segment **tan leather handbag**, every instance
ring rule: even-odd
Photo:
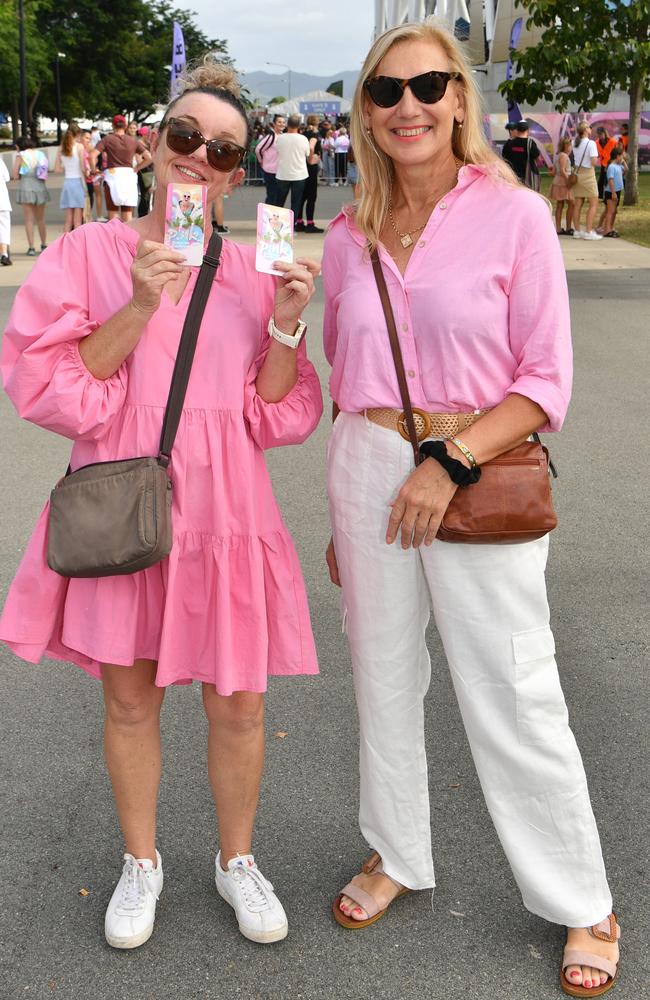
[[[98,577],[130,574],[153,565],[167,556],[172,548],[172,482],[168,470],[172,448],[179,423],[202,318],[220,258],[222,240],[215,228],[209,243],[185,319],[170,387],[157,457],[142,457],[90,464],[68,473],[58,482],[50,496],[47,561],[51,569],[65,577]]]
[[[557,526],[557,517],[553,505],[548,466],[556,474],[547,452],[535,434],[536,440],[526,442],[481,465],[481,479],[466,488],[458,488],[447,508],[436,536],[440,541],[476,544],[522,543],[542,537]],[[404,411],[404,422],[408,430],[416,467],[422,461],[400,346],[389,295],[376,248],[370,255],[386,322]]]

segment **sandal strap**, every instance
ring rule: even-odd
[[[373,917],[383,909],[372,895],[352,882],[349,882],[341,891],[341,895],[346,895],[365,910],[368,918]]]
[[[381,857],[378,852],[374,851],[362,865],[361,871],[365,874],[370,874],[376,869],[377,865],[381,864]]]
[[[616,974],[617,968],[617,963],[613,961],[586,951],[575,949],[564,949],[562,964],[563,971],[569,966],[585,966],[595,968],[604,972],[613,979]]]
[[[597,939],[603,941],[610,943],[615,943],[620,936],[620,928],[617,922],[616,915],[612,913],[597,925],[593,925],[589,928],[589,933]]]

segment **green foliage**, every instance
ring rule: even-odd
[[[268,106],[284,103],[288,99],[285,97],[280,95],[274,97],[268,102]]]
[[[172,25],[175,20],[182,26],[188,62],[193,62],[209,51],[220,53],[225,61],[230,61],[225,40],[209,38],[195,25],[193,12],[176,8],[167,0],[111,0],[110,4],[89,0],[25,0],[26,52],[28,91],[36,112],[54,117],[56,112],[55,67],[56,52],[65,54],[60,60],[62,112],[65,119],[75,117],[106,118],[119,111],[142,121],[156,105],[167,101],[172,50]],[[0,0],[0,108],[11,111],[19,95],[17,0]]]
[[[500,91],[513,100],[530,104],[540,100],[550,101],[560,112],[574,106],[587,111],[606,104],[612,91],[618,87],[627,93],[636,77],[643,80],[642,95],[650,99],[650,0],[634,0],[628,5],[617,0],[519,0],[518,6],[528,12],[527,25],[545,28],[541,44],[511,53],[516,76],[500,85]]]

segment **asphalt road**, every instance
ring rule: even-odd
[[[100,686],[74,666],[49,662],[33,667],[0,650],[1,727],[0,744],[0,999],[93,997],[97,1000],[289,1000],[393,1000],[551,1000],[560,996],[556,978],[564,931],[525,912],[482,800],[437,637],[431,630],[433,677],[427,702],[428,746],[438,889],[404,898],[373,928],[351,935],[334,924],[328,908],[339,887],[356,871],[365,849],[357,829],[356,724],[348,654],[341,632],[337,593],[328,580],[322,556],[328,536],[323,468],[327,419],[305,445],[268,454],[279,500],[303,560],[321,666],[320,678],[271,679],[267,706],[268,756],[254,847],[263,871],[271,877],[289,913],[290,931],[287,941],[268,947],[255,946],[239,936],[231,909],[217,896],[212,878],[216,831],[205,767],[205,730],[198,687],[168,690],[163,716],[165,771],[160,800],[160,848],[165,862],[165,883],[153,938],[136,952],[114,952],[103,940],[103,913],[120,869],[121,844],[102,758]],[[575,396],[565,431],[550,444],[561,474],[555,489],[561,522],[552,540],[548,582],[560,667],[574,729],[583,753],[623,934],[622,971],[615,993],[619,1000],[649,996],[647,877],[648,861],[648,458],[648,343],[649,253],[630,266],[605,267],[588,247],[570,274],[576,358]],[[0,486],[0,583],[4,594],[49,489],[67,463],[68,443],[18,421],[4,396],[0,398],[3,456]],[[323,298],[320,289],[309,309],[310,351],[325,382],[326,367],[318,340]],[[243,192],[228,208],[228,217],[252,218],[253,192]],[[16,288],[0,287],[0,318],[4,321]],[[320,209],[331,216],[342,193],[324,191]]]

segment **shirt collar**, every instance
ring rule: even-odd
[[[445,197],[447,201],[452,195],[455,199],[463,191],[469,187],[482,176],[488,177],[497,176],[495,168],[498,164],[465,164],[459,170],[457,183]],[[354,204],[349,204],[344,206],[340,213],[330,223],[330,228],[344,221],[351,237],[359,246],[365,246],[367,242],[366,238],[356,225]]]

